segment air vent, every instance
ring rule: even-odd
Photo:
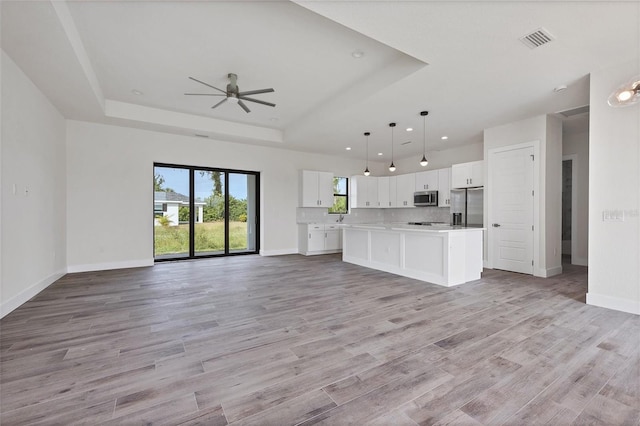
[[[521,41],[530,48],[533,49],[539,47],[548,43],[555,39],[545,28],[540,28],[520,38],[520,42]]]
[[[586,113],[590,112],[589,111],[589,105],[585,105],[585,106],[578,107],[571,109],[563,111],[557,113],[565,117],[569,117]]]

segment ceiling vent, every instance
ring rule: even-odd
[[[521,41],[530,48],[533,49],[541,46],[547,44],[555,39],[545,28],[540,28],[520,38],[520,42]]]
[[[585,106],[578,107],[571,109],[563,111],[558,112],[558,114],[568,118],[569,117],[582,114],[589,113],[589,105],[585,105]]]

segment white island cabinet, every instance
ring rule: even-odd
[[[343,234],[343,261],[428,282],[449,287],[480,279],[482,270],[483,250],[483,228],[429,227],[405,225],[357,225],[344,225]]]

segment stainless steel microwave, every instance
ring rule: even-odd
[[[438,206],[438,191],[421,191],[414,193],[414,206]]]

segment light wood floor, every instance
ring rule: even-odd
[[[486,269],[481,280],[453,288],[445,288],[340,262],[340,255],[305,257],[294,255],[275,257],[243,256],[164,264],[144,268],[68,275],[1,320],[1,419],[1,424],[176,424],[239,425],[350,424],[401,425],[454,424],[477,425],[585,424],[636,425],[640,423],[640,317],[585,305],[586,268],[570,267],[561,276],[545,279]]]

